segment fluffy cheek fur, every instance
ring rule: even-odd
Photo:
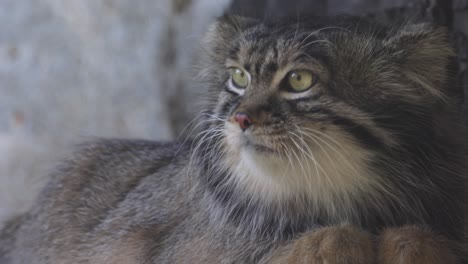
[[[276,153],[269,153],[259,152],[246,147],[242,143],[244,133],[237,125],[226,121],[224,133],[225,165],[231,173],[230,181],[235,182],[239,187],[255,197],[269,201],[280,201],[286,199],[305,199],[325,206],[330,210],[338,209],[336,204],[344,205],[363,193],[370,193],[381,186],[378,180],[368,169],[367,163],[372,158],[372,154],[362,148],[353,140],[337,129],[330,128],[324,133],[317,130],[313,133],[303,133],[295,141],[293,137],[282,137],[284,142],[275,142],[285,147]]]

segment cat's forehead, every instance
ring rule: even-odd
[[[265,23],[258,23],[244,30],[232,44],[231,52],[229,54],[229,59],[235,61],[253,75],[269,75],[282,68],[287,68],[292,64],[309,61],[318,62],[324,66],[333,62],[337,63],[351,56],[355,58],[366,57],[370,60],[375,56],[371,54],[377,54],[376,50],[382,50],[382,40],[386,37],[388,28],[373,24],[369,24],[364,21],[349,19],[340,20],[314,21]]]
[[[325,49],[331,45],[342,45],[351,44],[350,39],[359,40],[358,36],[362,36],[361,41],[377,41],[386,37],[389,29],[381,25],[354,18],[342,18],[338,19],[320,18],[304,21],[279,20],[274,23],[262,22],[256,24],[244,30],[234,42],[235,46],[233,50],[238,51],[240,56],[245,59],[253,55],[276,55],[276,57],[287,56],[291,56],[291,53],[298,52],[306,53],[320,48]],[[322,45],[326,43],[330,45]]]
[[[279,29],[260,25],[244,32],[239,37],[237,41],[234,45],[228,59],[236,62],[243,67],[253,75],[265,75],[272,74],[279,69],[284,68],[291,64],[303,62],[309,60],[318,60],[326,56],[328,47],[328,41],[318,34],[318,31],[301,30],[292,28],[285,28]]]
[[[319,31],[301,29],[297,28],[295,31],[293,27],[287,27],[280,29],[271,27],[261,24],[242,33],[239,37],[237,44],[240,55],[247,57],[256,54],[260,54],[264,55],[269,54],[277,57],[291,55],[284,52],[301,50],[305,45],[324,37],[319,35]]]

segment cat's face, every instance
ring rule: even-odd
[[[393,31],[360,21],[349,20],[327,21],[323,24],[288,22],[270,24],[252,20],[228,17],[218,22],[207,37],[208,54],[207,65],[203,74],[210,83],[210,127],[221,163],[230,170],[236,181],[245,185],[244,189],[259,193],[272,199],[299,194],[314,195],[316,199],[327,199],[336,194],[365,192],[385,184],[377,177],[373,176],[372,161],[395,148],[402,147],[418,133],[423,132],[433,113],[445,96],[441,87],[448,83],[447,70],[451,53],[444,33],[424,26],[405,26]]]

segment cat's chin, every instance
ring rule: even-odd
[[[297,183],[298,173],[302,177],[306,174],[312,175],[310,166],[305,173],[304,170],[298,171],[299,166],[294,166],[294,161],[286,158],[278,151],[269,146],[268,142],[264,142],[265,138],[260,139],[248,131],[244,132],[237,126],[231,123],[226,123],[225,137],[228,156],[230,157],[227,161],[230,168],[239,178],[243,182],[250,188],[255,188],[251,191],[256,192],[256,187],[266,192],[274,191],[275,194],[292,192],[288,189]]]
[[[261,155],[274,155],[278,153],[275,150],[260,143],[255,142],[250,139],[246,138],[242,144],[241,147],[243,151],[248,151]]]
[[[225,131],[225,163],[234,176],[249,192],[271,199],[277,199],[281,197],[289,197],[304,194],[317,201],[331,199],[330,195],[341,193],[355,193],[358,189],[363,190],[376,187],[380,185],[368,171],[367,161],[371,159],[369,154],[352,141],[347,141],[346,138],[337,136],[335,142],[340,144],[339,152],[329,144],[325,144],[318,148],[313,148],[314,152],[309,155],[299,153],[294,155],[283,155],[277,150],[270,148],[261,141],[256,141],[254,136],[244,132],[232,123],[227,123]],[[307,148],[315,147],[311,145]]]

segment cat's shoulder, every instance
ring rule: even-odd
[[[150,162],[160,162],[170,158],[174,158],[178,154],[182,153],[185,148],[184,146],[176,142],[162,142],[138,139],[103,139],[99,138],[97,139],[89,140],[76,145],[67,161],[77,163],[86,162],[92,160],[96,162],[112,163],[121,161],[141,163]]]
[[[174,177],[186,165],[188,158],[188,146],[172,142],[164,143],[146,140],[120,139],[97,139],[78,144],[69,156],[54,169],[49,183],[42,192],[45,199],[65,202],[67,206],[74,204],[79,200],[94,198],[104,203],[112,203],[112,200],[117,200],[149,178],[162,184],[179,180]],[[86,208],[92,204],[86,201]]]
[[[110,235],[103,235],[107,230],[126,229],[132,223],[146,222],[149,217],[153,217],[153,225],[158,226],[158,219],[166,220],[171,217],[158,212],[165,206],[177,208],[173,203],[172,195],[177,195],[184,179],[181,172],[186,164],[189,147],[184,147],[176,143],[162,143],[144,140],[110,139],[98,139],[79,144],[53,172],[49,182],[42,191],[29,212],[10,222],[0,240],[0,263],[3,255],[20,256],[26,260],[21,263],[29,263],[38,257],[49,256],[53,259],[60,259],[74,249],[81,246],[86,246],[93,241],[103,241],[107,244],[112,244]],[[25,249],[31,250],[29,254],[23,254]],[[44,260],[36,263],[50,263]],[[60,244],[51,242],[61,240]],[[74,239],[86,236],[81,240]],[[68,257],[69,262],[74,257]],[[40,253],[45,250],[46,254]]]
[[[63,162],[61,166],[79,168],[87,168],[94,166],[102,171],[108,169],[115,169],[123,167],[127,170],[131,170],[135,167],[147,166],[156,167],[163,165],[177,158],[178,155],[184,156],[187,148],[176,142],[162,142],[138,139],[93,139],[77,144]]]

